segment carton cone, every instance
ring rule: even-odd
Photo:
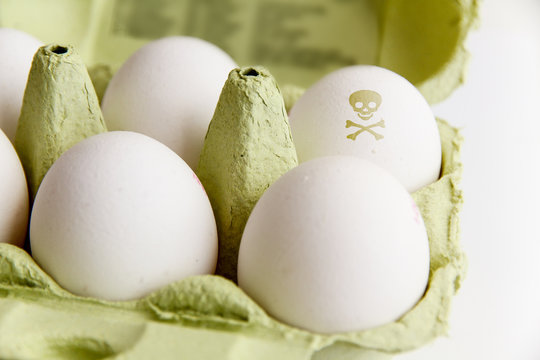
[[[77,142],[95,134],[105,132],[106,128],[95,91],[85,66],[73,47],[51,44],[42,47],[38,50],[34,57],[23,99],[23,103],[15,137],[15,147],[21,159],[27,178],[31,199],[34,199],[40,184],[45,174],[59,156]]]
[[[296,166],[298,163],[282,95],[274,79],[264,67],[248,67],[233,70],[225,83],[207,133],[197,169],[197,174],[206,190],[212,205],[216,218],[219,240],[219,249],[217,273],[235,281],[239,245],[246,222],[256,202],[267,188],[284,173]]]

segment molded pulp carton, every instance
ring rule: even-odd
[[[430,241],[431,261],[429,286],[420,302],[398,321],[365,331],[325,335],[313,333],[286,325],[272,318],[231,281],[211,275],[193,277],[171,284],[140,300],[125,302],[110,302],[71,295],[41,270],[25,251],[10,245],[0,244],[0,358],[19,359],[180,359],[386,359],[397,353],[420,347],[446,332],[450,304],[465,274],[466,262],[458,241],[462,196],[459,186],[462,168],[459,157],[462,139],[457,129],[438,118],[443,153],[442,172],[438,181],[415,192],[413,196],[423,215]],[[263,64],[274,74],[281,87],[288,109],[306,88],[331,70],[357,63],[375,64],[396,71],[417,86],[430,103],[441,101],[462,83],[468,55],[463,42],[477,18],[478,6],[476,0],[317,0],[313,1],[247,0],[70,1],[0,0],[0,26],[18,28],[28,32],[45,42],[70,43],[78,48],[89,67],[97,92],[101,95],[111,75],[131,53],[150,40],[169,35],[189,35],[204,38],[223,48],[241,65]]]

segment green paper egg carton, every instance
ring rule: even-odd
[[[459,131],[444,120],[437,119],[441,136],[443,156],[440,180],[413,193],[413,197],[422,213],[429,237],[431,266],[428,288],[417,305],[397,321],[370,330],[335,334],[319,334],[286,325],[272,318],[231,281],[213,275],[195,276],[169,285],[137,301],[112,302],[72,295],[55,283],[23,249],[0,243],[0,359],[373,359],[386,359],[395,354],[417,348],[446,333],[451,302],[465,274],[466,260],[459,244],[459,212],[462,205],[460,148],[463,141]],[[205,0],[167,0],[147,1],[133,0],[41,1],[33,0],[0,0],[0,27],[14,27],[30,33],[45,42],[74,44],[88,65],[98,95],[102,95],[110,76],[134,51],[152,39],[172,35],[191,35],[211,41],[226,51],[241,65],[264,64],[280,83],[286,104],[289,109],[305,88],[335,69],[354,64],[375,64],[397,72],[416,85],[430,103],[441,101],[463,82],[468,55],[464,45],[467,34],[477,21],[479,4],[476,0]]]

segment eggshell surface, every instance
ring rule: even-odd
[[[0,28],[0,130],[1,128],[12,142],[14,139],[26,84],[34,54],[42,44],[40,41],[28,34],[18,30],[9,28]]]
[[[192,168],[196,167],[203,144],[205,135],[223,86],[229,73],[236,65],[228,55],[216,46],[203,40],[184,36],[174,36],[160,39],[149,43],[138,50],[126,61],[113,77],[105,92],[102,102],[103,114],[109,130],[127,130],[139,132],[152,137],[167,145],[185,160]]]
[[[308,161],[285,174],[266,190],[248,219],[240,245],[238,272],[239,286],[271,315],[285,323],[319,333],[329,333],[364,330],[397,320],[415,305],[425,292],[429,274],[429,245],[422,217],[410,195],[396,179],[384,170],[367,161],[350,156],[328,156]]]
[[[111,300],[127,300],[141,297],[169,283],[191,275],[214,273],[217,257],[217,232],[212,210],[205,192],[194,173],[185,162],[166,146],[147,136],[132,132],[116,131],[90,137],[73,146],[56,161],[45,176],[36,196],[31,216],[30,235],[32,253],[38,264],[62,286],[75,294]]]
[[[411,192],[436,181],[439,177],[442,159],[440,138],[436,121],[429,105],[418,90],[403,77],[389,70],[380,67],[368,65],[357,65],[343,68],[327,75],[305,92],[291,109],[289,118],[292,132],[300,162],[327,155],[353,155],[370,161],[390,172]]]
[[[0,243],[8,243],[23,247],[26,235],[28,222],[29,204],[29,200],[26,179],[22,165],[12,144],[2,130],[0,130]]]

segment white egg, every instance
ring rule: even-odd
[[[119,131],[101,134],[86,139],[72,147],[56,161],[45,176],[36,196],[30,221],[30,238],[32,253],[36,260],[59,284],[75,294],[113,300],[124,300],[138,298],[169,283],[193,275],[214,273],[217,259],[217,230],[210,203],[202,186],[189,166],[169,148],[148,136],[132,132]]]
[[[2,130],[0,130],[0,243],[8,243],[23,247],[27,231],[29,207],[29,201],[26,178],[22,165],[16,152],[12,144]]]
[[[285,323],[319,333],[329,333],[364,330],[397,320],[417,303],[425,291],[429,274],[429,244],[422,218],[411,196],[394,177],[370,162],[350,156],[330,156],[307,161],[285,174],[266,190],[249,217],[240,245],[238,269],[238,281],[241,288],[272,315]]]
[[[141,48],[128,59],[113,77],[102,100],[103,114],[109,130],[128,130],[143,133],[156,139],[170,147],[194,169],[197,165],[207,129],[211,119],[222,88],[230,71],[236,67],[234,61],[224,52],[213,44],[196,38],[175,36],[153,41]]]
[[[389,70],[374,66],[358,65],[344,68],[329,74],[307,90],[290,111],[291,128],[300,162],[327,155],[353,155],[373,162],[393,174],[411,193],[439,179],[441,165],[441,142],[436,121],[429,105],[418,90],[404,78]]]
[[[1,128],[12,142],[14,139],[23,98],[24,92],[32,61],[34,55],[42,43],[30,35],[18,30],[7,28],[0,28],[0,130]]]

